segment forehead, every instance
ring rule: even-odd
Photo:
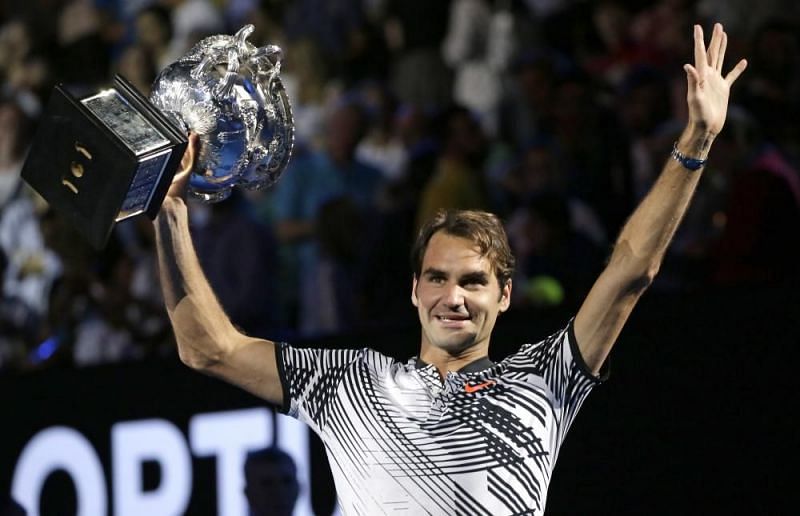
[[[456,273],[469,271],[470,272],[481,271],[491,274],[493,270],[491,263],[487,256],[482,256],[477,245],[468,239],[452,235],[439,231],[431,237],[423,257],[421,269],[423,273],[428,269],[435,269],[441,271]]]

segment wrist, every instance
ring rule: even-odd
[[[164,199],[162,203],[162,209],[174,209],[183,207],[184,208],[186,207],[186,203],[185,199],[179,196],[167,195]]]
[[[698,170],[706,165],[707,160],[685,155],[685,154],[680,151],[678,147],[678,142],[674,142],[670,157],[671,159],[677,162],[684,168],[689,171],[693,172]]]
[[[676,143],[676,148],[682,155],[696,159],[703,160],[707,159],[707,157],[716,135],[702,126],[690,123],[683,132]]]
[[[188,208],[184,199],[180,197],[172,196],[167,195],[164,199],[159,211],[153,222],[166,221],[173,221],[188,216]]]

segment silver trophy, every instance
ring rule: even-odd
[[[250,189],[259,189],[275,184],[288,162],[293,145],[294,129],[290,104],[279,76],[282,56],[281,48],[274,45],[256,48],[246,40],[255,28],[248,24],[233,36],[217,35],[203,39],[190,50],[188,54],[162,71],[155,81],[150,100],[158,109],[183,127],[199,134],[201,146],[196,168],[190,179],[189,191],[196,198],[212,202],[226,198],[235,184]]]
[[[85,96],[77,96],[62,84],[56,87],[41,122],[22,172],[22,177],[97,248],[105,244],[115,223],[144,212],[152,219],[156,216],[186,146],[188,130],[198,133],[201,144],[195,168],[189,180],[189,191],[192,197],[208,202],[220,201],[228,196],[236,184],[248,189],[265,188],[275,183],[287,165],[293,147],[294,127],[290,104],[279,76],[282,56],[281,48],[273,45],[257,48],[246,40],[255,28],[249,24],[233,35],[216,35],[201,40],[183,57],[163,70],[157,78],[149,101],[120,76],[115,77],[114,87]]]

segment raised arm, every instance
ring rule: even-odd
[[[595,283],[576,316],[574,325],[576,338],[583,358],[589,367],[597,374],[640,296],[652,282],[660,267],[665,251],[686,211],[702,173],[702,167],[693,171],[674,157],[670,157],[653,187],[636,209],[620,233],[608,265]],[[712,143],[723,127],[726,117],[730,87],[747,66],[746,60],[741,60],[726,76],[722,75],[723,60],[727,44],[727,36],[720,24],[716,24],[708,48],[704,44],[702,28],[696,24],[694,28],[694,66],[687,64],[683,67],[687,74],[689,123],[677,141],[676,150],[685,157],[705,160]]]
[[[186,188],[198,146],[197,136],[193,134],[181,164],[181,169],[175,177],[158,216],[154,221],[161,283],[167,310],[175,335],[181,360],[194,369],[219,377],[275,404],[282,403],[283,390],[279,378],[273,342],[245,336],[236,329],[224,312],[203,273],[194,249],[189,231],[187,206],[185,200]]]

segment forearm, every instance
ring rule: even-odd
[[[575,331],[582,356],[592,371],[597,373],[639,298],[650,284],[657,273],[668,245],[687,209],[699,181],[702,170],[690,171],[671,157],[667,157],[663,170],[650,191],[636,209],[621,231],[608,265],[591,290],[575,319]],[[703,159],[707,156],[713,136],[690,127],[680,136],[677,149],[687,156]]]
[[[582,355],[591,369],[597,372],[620,333],[638,299],[651,282],[660,267],[664,254],[688,207],[700,179],[702,168],[693,171],[667,155],[665,166],[657,181],[622,229],[609,263],[594,285],[575,318],[574,329]],[[724,78],[721,71],[727,44],[727,37],[720,24],[716,24],[707,50],[703,38],[702,27],[694,25],[694,64],[683,65],[687,76],[687,99],[690,123],[679,139],[677,149],[684,156],[705,160],[715,136],[722,130],[726,117],[730,87],[747,66],[746,60],[741,60]]]
[[[623,228],[618,238],[615,253],[628,253],[630,273],[636,277],[652,278],[659,268],[666,250],[687,210],[701,176],[703,168],[693,171],[687,169],[672,157],[667,157],[663,170],[653,186]],[[715,135],[711,134],[702,128],[689,126],[684,131],[678,141],[678,150],[687,156],[700,159],[706,159]]]
[[[182,199],[167,197],[155,222],[155,228],[161,284],[167,311],[173,327],[181,359],[189,366],[199,369],[208,369],[222,360],[226,347],[238,333],[228,319],[206,279],[196,255],[189,231],[187,207]]]

